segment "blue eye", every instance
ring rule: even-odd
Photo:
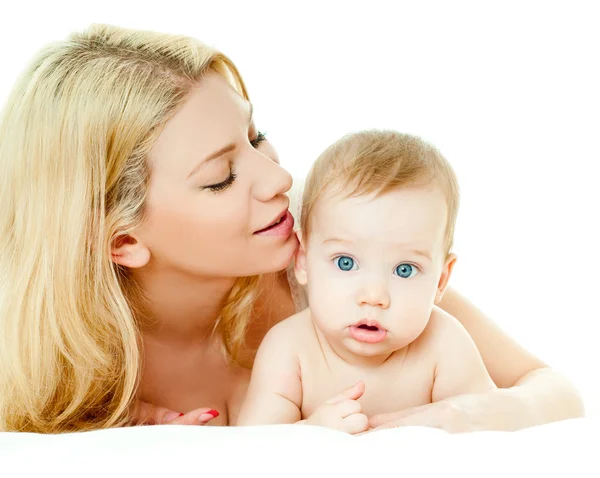
[[[395,273],[399,276],[403,278],[408,278],[412,277],[418,273],[418,272],[417,268],[409,264],[404,263],[397,266],[395,270]]]
[[[347,256],[341,256],[337,258],[336,258],[335,262],[338,268],[343,271],[348,271],[352,270],[355,264],[354,260],[351,258]]]

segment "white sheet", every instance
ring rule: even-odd
[[[80,476],[85,477],[132,476],[252,476],[258,473],[260,477],[344,477],[431,476],[457,472],[463,477],[525,476],[536,477],[549,473],[566,477],[600,477],[600,418],[593,417],[556,423],[514,432],[480,432],[468,434],[451,435],[439,430],[424,428],[408,428],[388,430],[357,437],[310,426],[276,426],[247,428],[171,426],[138,427],[53,436],[18,433],[0,433],[0,476]]]

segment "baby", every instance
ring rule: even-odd
[[[329,427],[353,434],[368,431],[368,416],[429,404],[459,394],[485,392],[495,386],[472,339],[458,321],[434,305],[442,299],[456,261],[451,249],[459,199],[458,187],[453,169],[435,148],[416,137],[391,131],[366,131],[346,136],[325,150],[312,167],[304,191],[299,235],[300,243],[294,265],[296,278],[307,290],[309,308],[275,325],[265,337],[258,350],[248,391],[238,419],[238,425],[304,423]]]

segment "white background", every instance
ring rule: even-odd
[[[239,67],[250,90],[259,126],[277,146],[284,166],[297,177],[305,175],[311,163],[324,147],[351,130],[376,127],[393,128],[422,136],[439,147],[455,167],[463,190],[456,240],[457,264],[452,282],[522,344],[572,379],[585,395],[589,414],[600,415],[598,323],[600,314],[597,304],[600,268],[599,201],[597,182],[600,131],[599,16],[595,11],[595,2],[476,2],[380,1],[354,2],[179,1],[147,2],[103,1],[92,4],[58,1],[48,2],[19,2],[3,9],[0,24],[1,58],[0,97],[3,102],[16,76],[37,49],[93,22],[193,35],[223,50]]]

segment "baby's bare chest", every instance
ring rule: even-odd
[[[434,378],[434,368],[429,361],[416,359],[409,357],[405,360],[398,360],[373,368],[364,368],[354,367],[344,362],[337,362],[323,359],[319,360],[317,355],[313,355],[312,359],[303,363],[302,372],[302,412],[303,418],[307,418],[323,403],[360,381],[365,382],[365,392],[357,401],[362,404],[362,412],[369,416],[381,413],[393,412],[413,407],[431,403],[431,394]]]

